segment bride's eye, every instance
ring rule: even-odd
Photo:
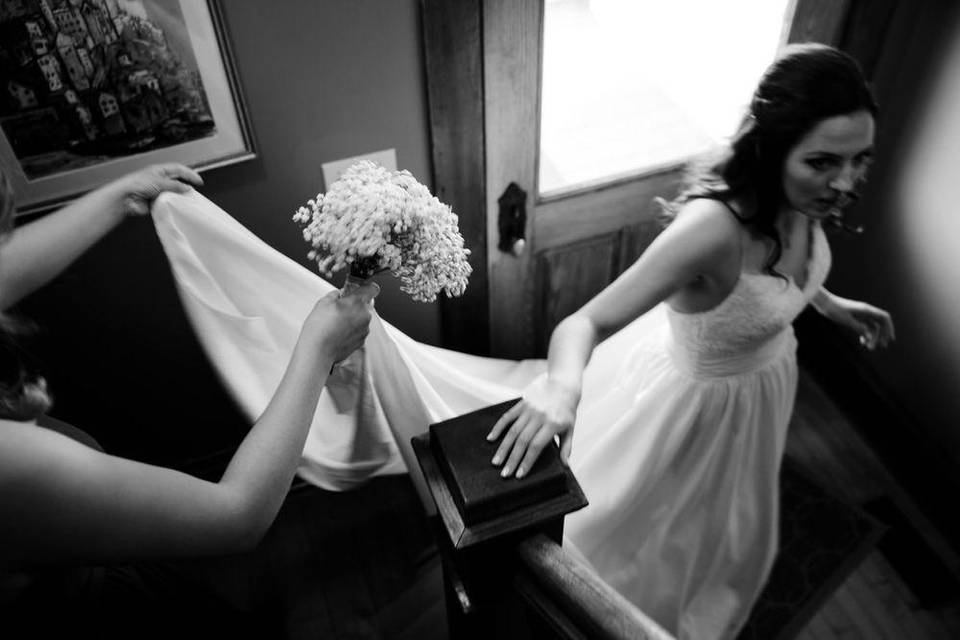
[[[816,171],[821,172],[830,169],[834,163],[830,158],[810,158],[805,161],[807,165]]]

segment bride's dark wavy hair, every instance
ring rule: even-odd
[[[0,311],[0,418],[23,421],[33,419],[46,412],[52,404],[44,379],[36,373],[30,359],[19,343],[19,338],[33,331],[33,326],[25,321],[14,318]],[[2,244],[13,230],[14,222],[14,194],[4,171],[0,166],[0,253],[2,253]]]
[[[782,172],[787,155],[803,137],[824,119],[866,110],[876,119],[880,111],[858,63],[849,55],[833,47],[816,43],[787,45],[761,77],[746,114],[726,148],[712,158],[702,159],[689,166],[680,195],[671,202],[661,201],[668,225],[684,203],[697,198],[707,198],[728,202],[735,201],[741,206],[739,221],[773,240],[773,248],[764,266],[766,272],[776,276],[774,266],[782,255],[782,245],[774,223],[784,198]]]

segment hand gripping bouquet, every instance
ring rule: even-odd
[[[415,300],[426,302],[434,301],[441,290],[449,296],[458,296],[464,292],[471,269],[457,223],[457,218],[449,206],[442,203],[407,171],[389,171],[369,161],[360,161],[353,165],[323,193],[300,208],[293,219],[302,225],[304,238],[312,247],[307,257],[317,262],[320,272],[329,277],[335,272],[348,267],[347,288],[352,278],[363,280],[387,269],[401,280],[401,289]]]
[[[308,255],[328,277],[344,268],[348,272],[341,296],[361,281],[388,269],[401,280],[401,289],[417,301],[433,302],[441,291],[452,297],[463,294],[471,269],[455,214],[406,171],[391,172],[369,161],[362,161],[353,165],[323,193],[295,212],[294,220],[303,226],[304,239],[312,246]],[[403,366],[369,367],[365,346],[334,367],[325,386],[338,405],[355,406],[359,420],[379,418],[367,411],[379,403],[369,400],[378,399],[396,444],[427,512],[433,512],[433,504],[409,440],[433,419],[421,402],[413,380]],[[383,362],[402,362],[400,354],[387,355],[385,350],[397,348],[384,334],[379,322],[373,321],[368,344],[375,345]],[[360,427],[353,445],[354,458],[373,459],[377,455],[363,439],[367,429]]]

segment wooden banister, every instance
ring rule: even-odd
[[[562,637],[586,637],[599,640],[673,640],[670,635],[605,582],[589,567],[578,560],[545,535],[538,534],[519,542],[516,549],[522,565],[538,589],[533,589],[521,579],[518,590],[538,609],[551,612],[551,617],[564,616],[567,620],[554,620],[554,627]],[[535,601],[541,597],[547,598],[546,604]]]
[[[438,510],[434,520],[443,568],[449,636],[452,640],[483,640],[502,637],[514,640],[671,640],[671,636],[600,578],[588,564],[560,546],[564,515],[586,505],[586,500],[572,472],[566,471],[566,486],[561,493],[483,520],[467,524],[456,504],[440,460],[446,457],[446,464],[451,464],[446,449],[432,447],[429,433],[413,438],[411,444]],[[471,414],[457,419],[484,419]],[[469,423],[459,422],[459,428],[471,428]]]

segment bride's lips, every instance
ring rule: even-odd
[[[819,210],[826,212],[841,212],[856,203],[859,197],[855,192],[847,192],[834,197],[816,198],[815,202]]]
[[[818,198],[811,201],[811,205],[806,208],[805,214],[811,217],[820,219],[829,217],[839,215],[838,201],[835,199],[822,199]]]

